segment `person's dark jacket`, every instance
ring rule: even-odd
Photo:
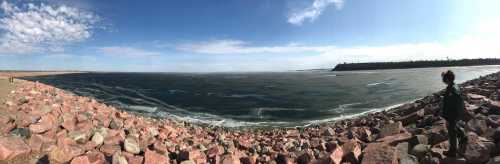
[[[448,85],[446,89],[443,96],[443,103],[442,116],[447,120],[456,120],[461,119],[463,112],[464,108],[464,104],[459,87],[456,85]]]

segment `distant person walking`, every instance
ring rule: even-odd
[[[8,74],[8,77],[9,83],[14,83],[14,79],[12,75],[13,74]]]
[[[450,146],[449,151],[443,153],[449,157],[456,157],[457,153],[457,135],[460,139],[459,141],[460,145],[460,153],[464,153],[463,152],[467,143],[467,137],[465,133],[461,127],[457,125],[458,121],[462,120],[465,110],[464,101],[461,95],[459,87],[454,83],[455,77],[454,73],[449,70],[442,73],[442,80],[447,86],[443,96],[443,107],[441,112],[442,116],[448,122],[447,126],[449,138],[449,142]]]

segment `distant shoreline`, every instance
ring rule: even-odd
[[[67,74],[84,73],[88,73],[87,72],[79,71],[25,71],[7,70],[0,70],[0,77],[20,77],[39,76],[56,75]]]
[[[500,59],[493,58],[491,59],[472,59],[452,60],[448,60],[426,61],[413,61],[391,62],[379,62],[357,63],[345,63],[336,65],[331,71],[344,71],[367,70],[371,70],[394,69],[404,69],[421,68],[444,67],[453,67],[470,66],[493,65],[500,65]]]

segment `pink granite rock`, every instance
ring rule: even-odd
[[[16,157],[25,155],[29,153],[30,153],[30,148],[21,138],[15,137],[0,137],[0,160],[10,160],[16,158]]]

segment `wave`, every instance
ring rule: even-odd
[[[373,83],[370,83],[365,86],[370,87],[382,85],[389,85],[393,83],[390,82],[377,82]]]
[[[308,126],[315,125],[323,123],[332,122],[340,120],[349,119],[365,115],[371,113],[379,112],[382,111],[386,111],[400,106],[407,103],[411,102],[413,101],[406,101],[408,102],[399,103],[383,107],[379,108],[372,108],[369,110],[359,113],[348,115],[342,115],[340,116],[323,119],[315,120],[308,121],[304,126]]]
[[[154,112],[159,108],[157,107],[143,106],[137,105],[130,105],[126,107],[127,109],[135,111],[145,112],[152,113]]]

